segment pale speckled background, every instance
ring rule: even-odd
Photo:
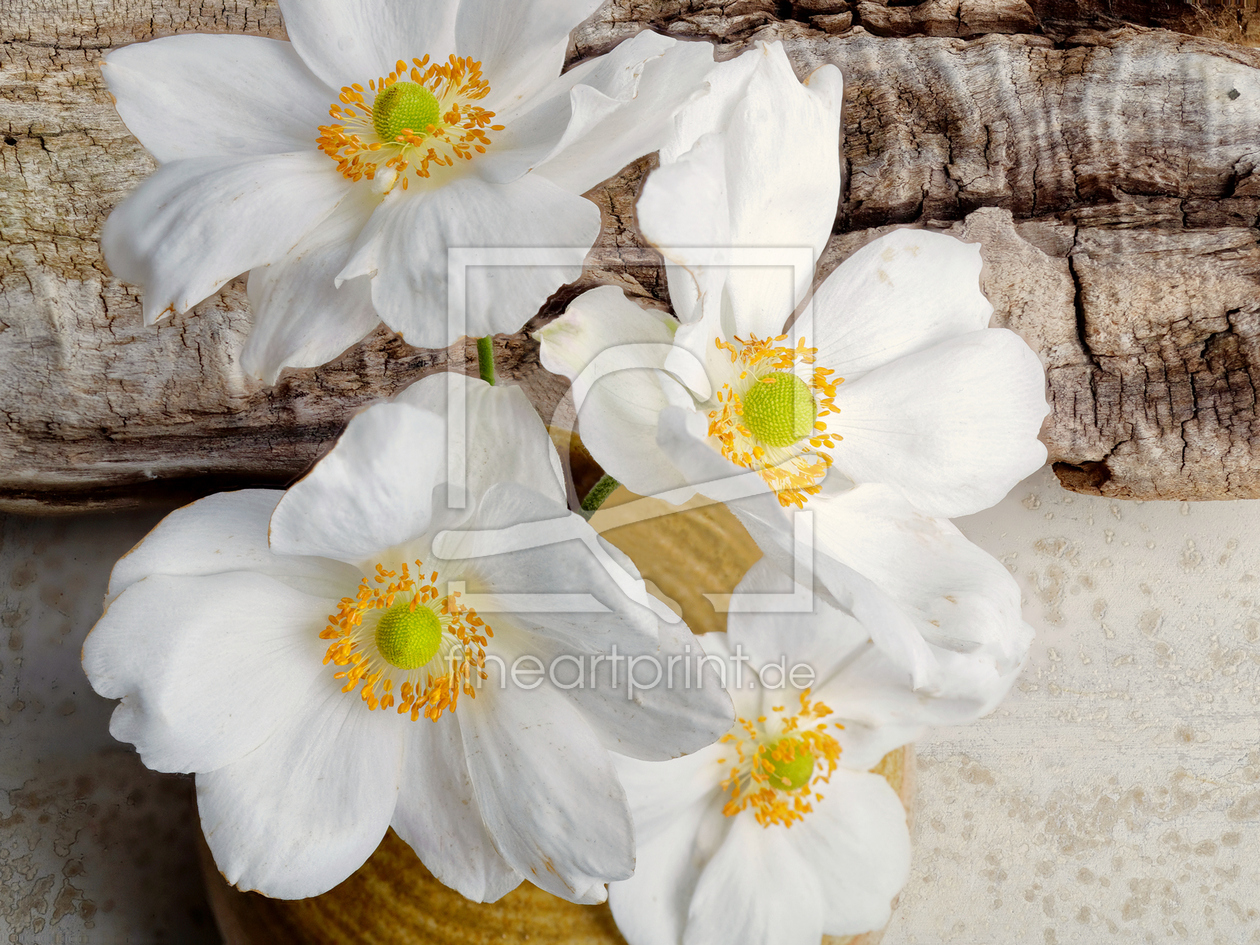
[[[78,663],[82,640],[100,613],[110,567],[162,515],[152,512],[60,519],[0,517],[0,934],[3,945],[207,945],[219,940],[202,893],[195,858],[190,779],[155,775],[143,767],[134,752],[109,738],[108,721],[113,704],[93,694]]]
[[[1028,667],[1008,702],[991,717],[969,727],[940,730],[920,744],[915,865],[883,945],[1049,945],[1117,942],[1260,943],[1260,503],[1126,503],[1065,493],[1044,470],[1020,485],[998,508],[959,522],[966,533],[1009,566],[1024,588],[1026,617],[1039,631]],[[58,520],[0,518],[0,929],[4,945],[94,945],[216,942],[193,861],[190,781],[150,774],[106,733],[110,706],[88,690],[78,665],[79,646],[99,610],[109,566],[159,516],[149,512]]]

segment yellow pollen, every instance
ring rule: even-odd
[[[387,193],[400,181],[405,190],[408,186],[407,170],[427,180],[435,170],[454,166],[457,160],[470,160],[475,153],[484,153],[491,142],[488,132],[502,130],[504,126],[491,123],[495,114],[475,104],[489,94],[491,88],[482,76],[480,62],[451,55],[445,63],[431,63],[428,56],[413,60],[410,67],[401,59],[389,75],[369,81],[367,91],[359,83],[342,88],[338,103],[330,105],[332,124],[319,126],[318,148],[337,162],[338,169],[348,180],[375,180],[380,173]]]
[[[329,616],[329,626],[319,635],[330,642],[323,661],[345,668],[334,676],[344,681],[343,693],[357,690],[370,710],[396,708],[416,721],[422,714],[435,722],[445,710],[454,711],[461,693],[475,699],[475,680],[487,678],[485,648],[494,631],[472,609],[458,602],[459,593],[442,594],[437,588],[438,572],[425,576],[417,559],[415,580],[404,562],[396,572],[377,563],[374,577],[362,579],[355,596],[342,598],[338,612]]]
[[[731,364],[739,370],[737,381],[724,385],[716,394],[718,406],[708,412],[708,435],[716,439],[723,456],[735,464],[757,472],[775,492],[781,505],[803,507],[807,495],[817,494],[832,460],[824,450],[831,450],[842,437],[829,433],[821,418],[840,411],[833,400],[842,378],[834,377],[834,370],[814,366],[818,350],[806,347],[803,339],[794,347],[786,346],[786,334],[771,339],[735,338],[735,345],[716,338],[716,347],[729,353]],[[808,382],[798,374],[798,366],[811,367]]]
[[[720,740],[735,747],[737,758],[721,786],[730,795],[722,811],[729,818],[751,807],[759,824],[765,828],[773,824],[789,827],[812,811],[812,802],[823,798],[811,787],[827,782],[836,768],[841,749],[837,740],[825,730],[830,726],[823,719],[833,711],[822,703],[809,701],[810,690],[800,695],[800,711],[787,717],[782,707],[774,707],[775,718],[767,731],[768,718],[763,716],[755,720],[738,719],[735,728]],[[840,723],[831,723],[831,727],[842,729]],[[718,763],[725,764],[731,759],[723,758]]]

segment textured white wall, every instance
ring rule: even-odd
[[[962,945],[1151,942],[1236,945],[1260,940],[1260,501],[1205,503],[1115,501],[1067,493],[1045,469],[1020,485],[996,508],[958,522],[965,533],[1008,566],[1024,590],[1025,616],[1038,630],[1030,661],[1014,692],[994,715],[970,727],[937,731],[919,745],[920,783],[917,812],[915,866],[884,945],[955,943]]]

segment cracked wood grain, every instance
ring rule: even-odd
[[[783,39],[802,75],[828,60],[846,74],[845,187],[831,263],[893,224],[932,225],[985,243],[987,290],[1003,320],[1029,339],[1047,364],[1053,413],[1043,434],[1066,486],[1122,497],[1213,498],[1260,495],[1260,446],[1252,450],[1260,284],[1260,66],[1254,16],[1211,17],[1189,4],[1071,4],[1061,0],[931,0],[915,5],[842,0],[613,0],[573,35],[571,59],[598,54],[645,26],[676,36],[725,42],[719,55],[734,55],[752,39]],[[323,369],[287,372],[273,388],[243,376],[236,360],[250,321],[241,279],[192,311],[153,329],[142,326],[136,290],[109,276],[96,244],[104,217],[154,166],[116,116],[99,76],[99,58],[112,47],[185,30],[285,35],[275,4],[242,0],[210,6],[175,0],[85,5],[62,0],[10,0],[0,14],[0,289],[0,509],[38,511],[113,506],[228,487],[289,482],[319,456],[354,412],[437,369],[476,370],[472,350],[418,351],[382,329]],[[581,282],[558,291],[534,322],[553,317],[581,288],[608,280],[645,299],[666,298],[660,271],[644,261],[633,218],[634,198],[651,158],[591,192],[606,226]],[[549,417],[565,387],[538,367],[535,345],[523,333],[496,339],[501,373],[518,381]]]
[[[818,31],[841,34],[856,26],[870,34],[887,37],[924,36],[975,37],[993,33],[1036,33],[1060,41],[1130,26],[1161,29],[1252,46],[1260,44],[1260,8],[1251,0],[1082,0],[906,0],[609,0],[576,34],[576,50],[585,55],[601,51],[645,25],[662,32],[726,42],[745,40],[766,26],[788,21],[810,26]]]
[[[846,193],[837,222],[839,245],[860,245],[892,222],[944,227],[984,246],[987,291],[1000,321],[1019,331],[1039,353],[1047,369],[1052,413],[1042,434],[1060,479],[1068,488],[1126,499],[1260,497],[1260,442],[1254,381],[1260,377],[1260,67],[1258,51],[1169,33],[1125,30],[1057,45],[1040,36],[989,36],[973,41],[922,38],[895,42],[859,34],[820,40],[791,26],[778,29],[802,73],[832,61],[846,73]],[[914,119],[889,122],[889,113]]]
[[[476,352],[463,344],[442,352],[411,348],[382,328],[335,362],[317,370],[291,373],[269,388],[241,373],[237,358],[251,323],[241,278],[188,313],[147,329],[140,319],[136,289],[110,277],[98,247],[100,227],[112,207],[156,166],[118,119],[99,76],[99,59],[112,46],[182,31],[239,31],[284,37],[275,4],[241,3],[211,11],[194,4],[131,3],[83,13],[67,5],[6,5],[0,16],[0,35],[6,37],[0,62],[0,305],[0,360],[7,382],[0,391],[0,509],[30,511],[111,507],[242,486],[284,484],[298,476],[324,451],[353,413],[434,371],[451,368],[476,375]],[[557,296],[550,311],[585,287],[611,280],[640,295],[636,272],[655,288],[656,269],[619,265],[618,245],[625,241],[635,193],[649,161],[644,160],[590,195],[601,208],[605,226],[584,279]],[[539,368],[535,348],[522,334],[495,341],[500,375],[521,382],[540,409],[550,414],[566,385]],[[618,268],[605,273],[601,260]]]

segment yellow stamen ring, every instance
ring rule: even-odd
[[[832,710],[820,702],[810,702],[810,690],[801,693],[799,712],[785,717],[783,707],[773,707],[777,718],[768,727],[765,715],[754,720],[739,718],[734,729],[720,740],[735,747],[737,758],[721,786],[729,797],[723,808],[724,815],[732,817],[751,807],[758,823],[765,828],[774,823],[788,828],[813,810],[812,802],[823,798],[813,787],[828,782],[842,751],[838,741],[826,731],[829,724],[820,720],[832,714]],[[843,729],[843,724],[831,723],[834,728]],[[729,759],[721,758],[718,763],[726,764]]]
[[[808,382],[798,374],[798,365],[814,366],[818,350],[806,347],[803,339],[794,347],[785,346],[786,334],[770,339],[735,339],[735,345],[716,338],[716,348],[727,351],[740,372],[735,383],[724,385],[716,394],[718,406],[708,412],[708,435],[716,439],[723,456],[737,465],[757,472],[776,493],[781,506],[803,506],[807,495],[817,494],[832,460],[822,449],[832,449],[842,437],[828,432],[823,417],[840,411],[833,399],[842,380],[829,368],[813,367]]]
[[[437,588],[438,572],[432,572],[426,581],[417,559],[417,579],[413,579],[405,562],[397,572],[377,564],[374,577],[362,579],[355,596],[341,599],[338,613],[329,616],[329,625],[319,636],[330,641],[323,661],[345,668],[333,677],[344,681],[342,692],[358,691],[370,710],[387,709],[397,705],[397,712],[417,721],[421,714],[435,722],[445,710],[454,711],[461,693],[475,699],[475,680],[485,679],[485,648],[494,631],[472,609],[458,602],[459,593],[442,594]]]
[[[481,74],[481,62],[451,55],[446,63],[431,63],[428,56],[413,60],[411,68],[401,59],[390,74],[367,83],[375,98],[368,104],[362,84],[343,87],[338,102],[329,107],[334,123],[319,127],[318,148],[337,162],[338,169],[348,180],[375,180],[384,169],[382,179],[386,193],[400,180],[404,189],[409,185],[404,173],[410,168],[418,178],[429,178],[434,169],[454,166],[456,160],[470,160],[475,153],[484,153],[491,142],[487,132],[503,130],[504,125],[490,124],[495,114],[475,104],[490,93],[490,87]]]

